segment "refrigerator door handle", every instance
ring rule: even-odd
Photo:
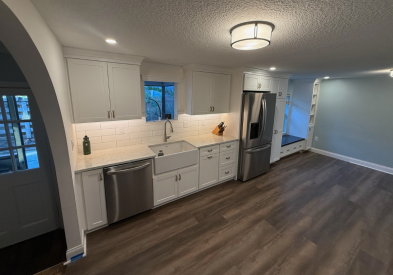
[[[264,130],[265,113],[264,110],[264,99],[262,98],[261,100],[259,116],[259,137],[257,138],[260,138],[261,137]],[[260,117],[263,116],[262,118]]]
[[[267,111],[266,108],[266,100],[265,98],[261,99],[263,100],[263,110],[264,114],[263,112],[264,117],[263,118],[263,127],[262,136],[264,132],[265,132],[266,124]]]
[[[244,151],[248,154],[250,154],[259,152],[267,149],[271,147],[269,144],[268,146],[266,146],[262,148],[255,150],[250,150]]]

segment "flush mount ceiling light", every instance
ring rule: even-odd
[[[274,29],[274,25],[272,23],[263,21],[253,21],[239,24],[231,28],[230,32],[231,36],[231,45],[234,49],[243,50],[250,50],[259,49],[270,45],[271,34]]]
[[[271,67],[270,70],[276,70],[276,67]]]
[[[112,39],[106,39],[105,41],[110,44],[115,44],[118,42],[116,40]]]
[[[324,79],[329,79],[330,77],[329,76],[325,76]]]

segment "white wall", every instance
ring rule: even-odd
[[[292,99],[290,114],[289,119],[289,123],[287,131],[287,134],[303,138],[307,138],[310,110],[311,105],[313,88],[315,79],[311,79],[309,80],[293,80],[291,85],[292,91],[291,101]]]
[[[73,171],[76,154],[76,148],[72,149],[70,141],[74,138],[69,97],[67,89],[65,70],[62,48],[58,41],[45,22],[29,0],[2,0],[0,4],[0,39],[10,52],[18,64],[26,78],[32,90],[38,104],[47,130],[55,165],[68,249],[68,257],[83,251],[82,241],[77,216],[73,183]]]

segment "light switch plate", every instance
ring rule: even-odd
[[[318,142],[318,137],[317,136],[314,138],[316,142],[317,140]]]

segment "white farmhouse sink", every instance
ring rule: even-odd
[[[185,141],[177,141],[175,142],[165,143],[157,145],[152,145],[148,147],[156,154],[154,161],[155,174],[159,174],[185,167],[197,164],[198,156],[198,149],[192,145]],[[164,156],[158,156],[159,150],[163,150]]]

